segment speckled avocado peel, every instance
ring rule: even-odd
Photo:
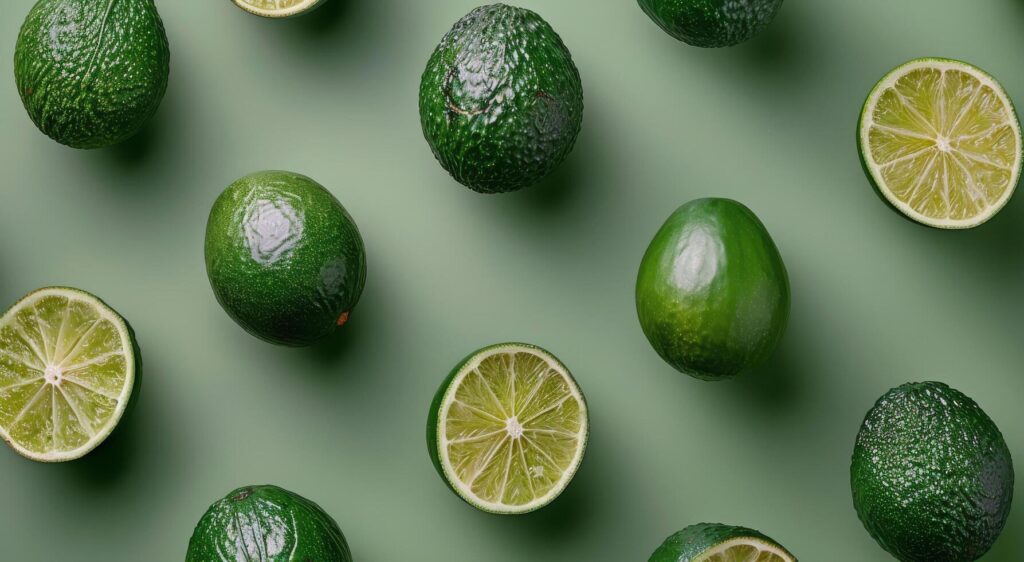
[[[969,562],[980,558],[994,543],[1002,530],[1011,507],[1014,473],[1010,453],[997,426],[972,399],[941,382],[907,383],[890,391],[880,398],[866,416],[857,437],[851,467],[851,483],[855,510],[868,531],[884,549],[903,562]]]
[[[189,542],[185,562],[234,562],[238,560],[257,560],[269,562],[352,562],[351,552],[343,533],[333,518],[315,503],[299,495],[276,486],[242,486],[210,506],[198,523]]]
[[[762,32],[774,19],[784,0],[638,0],[640,7],[656,24],[674,38],[697,47],[712,48],[733,46],[747,41]]]
[[[460,20],[444,37],[430,58],[422,77],[419,95],[420,116],[424,135],[438,161],[457,181],[478,192],[495,193],[514,191],[538,182],[562,162],[573,148],[582,123],[583,97],[580,75],[566,46],[548,23],[533,11],[501,4],[478,7]]]
[[[138,133],[157,111],[168,85],[170,52],[164,27],[153,0],[39,0],[26,17],[18,37],[14,60],[16,85],[28,115],[41,131],[58,142],[76,148],[101,148],[122,142]]]
[[[208,276],[218,302],[233,319],[250,333],[272,343],[295,346],[310,345],[326,337],[348,321],[361,296],[366,277],[367,267],[363,241],[355,222],[338,200],[320,184],[303,175],[284,171],[264,171],[243,177],[224,190],[213,205],[207,225],[205,254]]]

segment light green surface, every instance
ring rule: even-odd
[[[579,145],[552,183],[511,195],[484,197],[458,185],[435,163],[420,131],[416,97],[420,74],[438,39],[476,3],[466,0],[332,0],[305,20],[269,21],[248,15],[228,2],[158,0],[173,50],[170,89],[153,125],[131,146],[83,153],[59,146],[37,131],[20,106],[11,69],[16,32],[34,0],[7,0],[0,16],[0,241],[0,299],[5,305],[41,285],[70,284],[96,293],[131,321],[142,347],[146,377],[127,431],[79,463],[43,467],[1,450],[3,560],[181,561],[193,526],[211,502],[243,483],[275,483],[315,500],[339,521],[359,562],[641,561],[675,530],[706,519],[757,527],[809,562],[890,561],[857,521],[849,489],[849,461],[860,420],[882,392],[907,380],[941,379],[974,398],[999,425],[1019,463],[1024,462],[1024,356],[1019,319],[1024,309],[1024,200],[1019,195],[991,222],[972,232],[939,232],[903,221],[874,195],[858,163],[854,129],[862,102],[875,81],[898,63],[927,54],[965,59],[990,71],[1019,103],[1024,102],[1024,1],[788,1],[767,33],[732,50],[703,51],[676,42],[653,25],[632,0],[522,0],[519,4],[539,11],[564,38],[582,74],[587,105]],[[272,347],[246,334],[217,306],[203,270],[202,242],[207,212],[221,189],[246,172],[281,167],[308,174],[332,190],[355,217],[366,241],[370,269],[365,294],[343,337],[311,351]],[[758,213],[780,248],[791,276],[793,304],[789,331],[770,366],[732,382],[709,384],[679,374],[657,357],[640,331],[632,300],[636,269],[651,236],[679,203],[704,195],[736,198]],[[452,495],[431,467],[423,439],[430,396],[449,369],[471,349],[509,339],[542,344],[566,362],[587,395],[593,425],[587,455],[574,482],[557,502],[534,515],[512,519],[481,514]],[[1005,532],[985,562],[1024,560],[1024,497],[1018,497]]]

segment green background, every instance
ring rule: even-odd
[[[1000,427],[1024,470],[1024,354],[1019,321],[1024,303],[1024,196],[1018,195],[992,222],[970,232],[935,232],[900,219],[874,195],[860,169],[853,137],[861,103],[875,81],[899,62],[928,55],[965,59],[987,69],[1024,103],[1024,0],[787,1],[770,31],[742,47],[712,51],[687,47],[663,34],[631,0],[517,0],[541,13],[563,37],[580,67],[586,98],[583,132],[570,159],[543,185],[507,196],[480,196],[456,184],[437,166],[420,132],[416,98],[420,74],[434,45],[478,0],[331,0],[303,20],[267,21],[244,13],[225,0],[157,0],[173,49],[170,89],[154,122],[129,145],[88,153],[61,147],[35,130],[18,100],[11,63],[18,27],[34,0],[5,0],[0,21],[0,301],[7,304],[40,285],[69,284],[97,293],[131,321],[141,341],[146,370],[139,406],[121,434],[82,461],[48,467],[0,450],[0,543],[4,561],[181,561],[193,526],[210,502],[243,483],[275,483],[319,501],[344,528],[358,562],[431,561],[642,561],[670,533],[693,522],[720,521],[759,528],[809,562],[860,562],[890,559],[865,533],[852,508],[847,472],[855,434],[866,411],[886,389],[910,380],[943,380],[976,399]],[[311,350],[277,348],[245,334],[219,308],[205,278],[202,243],[207,213],[218,193],[239,176],[266,167],[306,173],[330,188],[354,215],[366,240],[370,270],[363,300],[339,338]],[[733,382],[710,384],[676,373],[656,356],[639,329],[632,298],[636,270],[647,242],[676,205],[703,195],[736,197],[758,213],[781,249],[792,279],[792,321],[779,351],[765,368]],[[473,511],[445,488],[428,461],[423,430],[430,398],[447,371],[471,349],[503,340],[526,340],[552,349],[573,371],[589,399],[592,427],[589,450],[575,481],[555,504],[528,517],[502,518]],[[986,561],[1024,560],[1024,497],[1018,497],[1006,529]]]

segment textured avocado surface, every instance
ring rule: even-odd
[[[351,562],[352,558],[346,539],[335,521],[314,502],[279,487],[266,485],[239,488],[213,504],[199,521],[189,542],[185,562],[234,562],[242,560],[269,562]]]
[[[702,554],[717,545],[731,539],[744,537],[758,540],[783,548],[770,538],[755,530],[743,527],[711,523],[703,523],[690,526],[668,537],[651,556],[648,562],[697,562]]]
[[[422,78],[419,97],[421,121],[424,134],[437,160],[457,181],[478,192],[493,193],[513,191],[535,183],[552,171],[570,153],[582,125],[583,97],[580,76],[568,50],[551,26],[533,11],[495,3],[476,9],[460,20],[445,36],[430,58]]]
[[[969,562],[980,558],[993,544],[999,535],[1010,512],[1014,475],[1010,453],[998,428],[972,399],[942,383],[927,382],[906,384],[885,393],[868,413],[857,437],[851,467],[851,483],[856,511],[869,532],[884,549],[903,562]]]
[[[650,343],[663,359],[680,371],[704,380],[717,380],[732,377],[757,366],[769,357],[784,333],[789,317],[790,291],[788,276],[780,254],[769,234],[754,213],[736,201],[712,198],[696,200],[683,205],[671,215],[654,237],[641,262],[636,285],[636,306],[641,326]]]
[[[747,41],[759,33],[771,23],[782,4],[783,0],[638,0],[641,7],[648,16],[672,37],[694,46],[711,48],[732,46]]]
[[[155,114],[167,88],[170,54],[164,27],[153,0],[40,0],[32,9],[23,24],[16,46],[14,63],[17,88],[29,116],[41,131],[58,142],[76,148],[99,148],[119,143],[135,135]]]
[[[208,276],[217,299],[230,316],[253,335],[274,343],[299,346],[312,344],[346,323],[362,292],[366,275],[366,258],[362,239],[354,221],[335,197],[319,184],[304,175],[280,171],[267,171],[249,175],[230,185],[218,198],[211,211],[206,232],[205,251]]]

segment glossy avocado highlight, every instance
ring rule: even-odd
[[[299,495],[276,486],[263,485],[241,487],[210,506],[198,523],[189,542],[185,562],[234,562],[238,560],[257,560],[269,562],[352,562],[352,555],[344,535],[335,520],[317,504]]]
[[[562,162],[572,149],[582,124],[583,96],[580,76],[567,48],[549,24],[533,11],[501,4],[478,7],[460,20],[444,37],[430,58],[421,80],[419,103],[423,133],[439,163],[459,182],[477,192],[494,193],[514,191],[538,182]]]
[[[243,177],[228,187],[217,199],[209,215],[205,244],[207,272],[217,300],[231,317],[251,334],[272,343],[295,346],[309,345],[329,335],[347,322],[362,293],[366,276],[366,259],[363,241],[355,222],[334,196],[314,180],[300,174],[282,171],[265,171]]]
[[[754,213],[738,202],[728,199],[710,198],[692,201],[678,208],[658,231],[642,259],[636,283],[636,306],[642,329],[653,347],[663,359],[679,371],[704,380],[718,380],[730,378],[756,367],[772,354],[787,327],[790,305],[790,288],[787,271],[772,238]]]

